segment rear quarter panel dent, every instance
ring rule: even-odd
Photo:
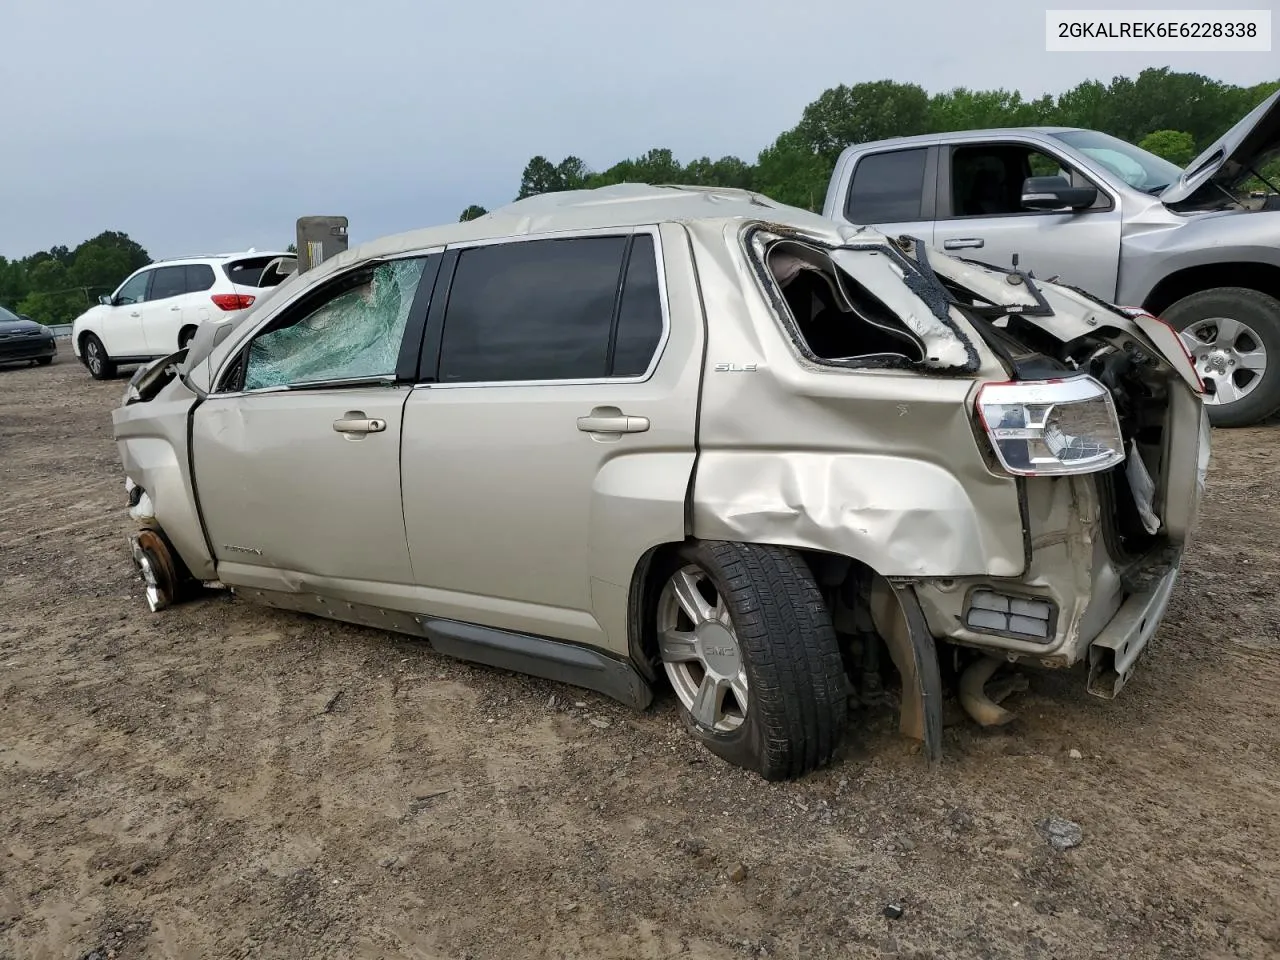
[[[848,453],[760,452],[704,452],[699,464],[694,507],[694,534],[700,538],[774,544],[823,551],[861,560],[883,575],[931,577],[974,575],[1013,577],[1023,572],[1023,547],[1016,505],[1011,515],[986,516],[954,475],[933,464],[887,455]]]

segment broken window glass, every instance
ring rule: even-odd
[[[276,386],[394,375],[405,327],[426,260],[417,257],[378,265],[367,282],[341,293],[295,323],[260,336],[250,345],[243,386],[247,390]]]

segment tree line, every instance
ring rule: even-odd
[[[152,261],[146,250],[122,232],[105,231],[71,249],[63,244],[11,261],[0,255],[0,305],[45,324],[70,323],[102,294],[111,292],[131,273]]]
[[[1018,91],[957,89],[931,94],[917,84],[883,80],[833,87],[806,106],[798,123],[760,152],[753,164],[733,156],[680,163],[669,149],[655,148],[636,158],[623,160],[602,171],[592,171],[582,159],[572,155],[556,163],[543,156],[532,157],[523,172],[515,200],[542,193],[632,182],[749,188],[784,203],[816,211],[822,208],[830,175],[841,151],[849,145],[894,137],[959,130],[1038,125],[1081,127],[1102,131],[1138,145],[1183,167],[1256,105],[1280,87],[1280,79],[1242,88],[1197,74],[1152,67],[1134,78],[1116,77],[1110,83],[1088,80],[1061,94],[1026,101]],[[459,220],[471,220],[488,212],[475,203],[464,210]],[[1274,184],[1280,176],[1280,159],[1261,172]]]
[[[706,156],[681,164],[669,149],[659,147],[596,172],[575,155],[556,162],[535,155],[523,170],[516,199],[542,193],[630,182],[736,187],[756,190],[781,202],[819,211],[836,157],[849,144],[923,133],[1007,126],[1054,125],[1094,128],[1134,143],[1183,166],[1280,85],[1280,79],[1244,88],[1192,73],[1146,69],[1135,78],[1117,77],[1107,83],[1088,80],[1063,93],[1026,101],[1018,91],[957,89],[931,94],[916,84],[884,80],[833,87],[806,106],[798,123],[760,152],[753,164],[732,155],[714,159]],[[46,324],[69,323],[102,294],[114,290],[130,273],[152,261],[146,250],[122,232],[106,231],[73,248],[58,246],[12,261],[0,256],[0,304]],[[1260,172],[1273,184],[1280,183],[1280,159]],[[461,220],[473,219],[488,211],[474,203],[461,213]]]

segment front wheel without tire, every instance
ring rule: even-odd
[[[82,347],[86,366],[93,378],[99,380],[105,380],[113,378],[116,374],[116,365],[110,359],[100,339],[95,334],[87,334]]]
[[[1225,287],[1201,291],[1180,300],[1163,313],[1163,318],[1178,331],[1206,388],[1205,400],[1212,425],[1223,427],[1238,427],[1252,425],[1280,410],[1280,300],[1249,288]]]
[[[844,668],[830,616],[806,563],[795,552],[780,548],[730,542],[709,541],[685,546],[668,569],[656,603],[655,618],[659,656],[679,701],[687,728],[715,755],[774,780],[797,778],[828,763],[844,732],[847,707]]]

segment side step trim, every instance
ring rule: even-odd
[[[653,690],[631,663],[590,648],[555,640],[434,617],[417,617],[418,621],[433,648],[443,654],[460,659],[594,690],[639,710],[647,708],[653,700]]]

